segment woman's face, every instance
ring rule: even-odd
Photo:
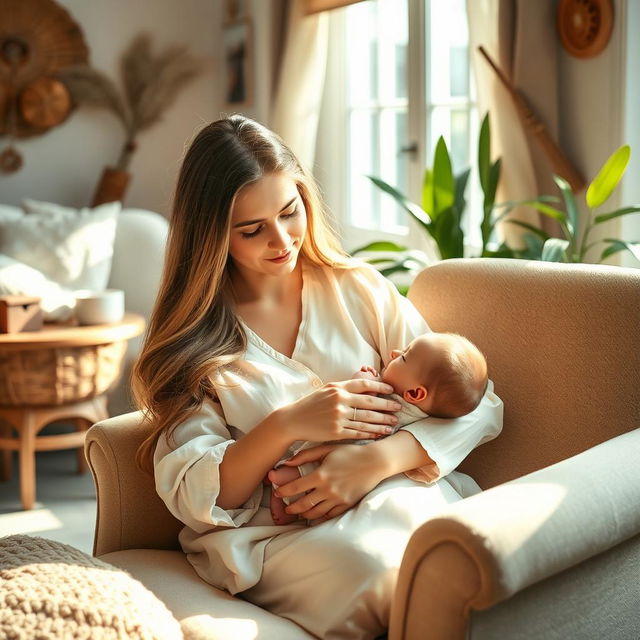
[[[307,226],[306,211],[294,180],[285,173],[272,173],[264,176],[256,182],[242,188],[238,193],[231,214],[231,229],[229,254],[237,269],[242,272],[278,276],[290,273],[296,265],[300,249],[304,240]]]

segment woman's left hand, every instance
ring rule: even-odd
[[[286,507],[286,511],[291,514],[298,514],[308,520],[323,518],[328,519],[341,514],[354,505],[386,477],[381,463],[376,457],[376,449],[373,445],[333,444],[326,444],[303,450],[285,462],[286,466],[297,466],[307,462],[316,461],[321,465],[310,474],[278,487],[277,495],[288,497],[304,492],[307,494]]]

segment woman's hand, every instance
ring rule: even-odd
[[[401,407],[397,402],[365,394],[372,393],[387,394],[393,392],[393,388],[382,382],[358,379],[326,384],[321,388],[276,411],[279,419],[289,431],[292,441],[301,440],[316,442],[349,439],[364,439],[391,433],[398,419],[388,412],[400,411]]]
[[[364,496],[388,476],[385,466],[377,459],[374,445],[365,446],[344,444],[336,445],[327,444],[303,450],[285,462],[286,466],[294,466],[313,461],[321,462],[320,466],[309,474],[279,487],[275,495],[288,497],[307,492],[304,496],[287,506],[286,511],[291,514],[297,514],[309,520],[321,518],[328,519],[341,514],[354,505]]]

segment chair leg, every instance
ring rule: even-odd
[[[0,481],[9,481],[12,476],[12,451],[9,449],[0,449]],[[0,420],[0,437],[8,438],[12,438],[12,430],[10,425],[1,419]]]
[[[35,491],[36,487],[35,474],[35,440],[37,432],[37,426],[35,422],[35,417],[31,410],[27,409],[24,412],[23,425],[20,431],[19,464],[20,492],[23,510],[32,510],[35,499]]]

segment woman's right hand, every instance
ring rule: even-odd
[[[387,394],[394,392],[390,385],[378,381],[361,379],[354,379],[328,384],[296,401],[277,410],[292,439],[320,442],[349,439],[367,439],[392,433],[397,425],[397,418],[390,413],[401,410],[401,405],[394,401],[368,394],[374,393]]]

